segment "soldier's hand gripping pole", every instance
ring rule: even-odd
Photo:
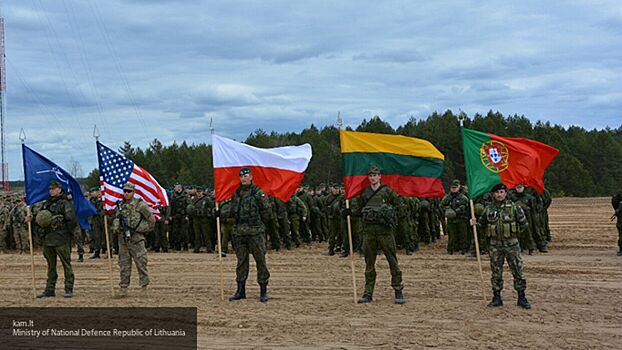
[[[476,251],[476,255],[478,263],[479,270],[481,283],[482,295],[485,304],[487,302],[484,283],[484,279],[481,261],[481,258],[479,246],[477,230],[477,225],[472,225],[473,232]],[[474,204],[472,199],[470,199],[470,205],[471,219],[475,222],[475,217]]]
[[[354,254],[352,234],[351,223],[351,217],[349,213],[346,218],[347,222],[350,253],[349,257],[351,268],[352,273],[353,293],[354,303],[357,304],[357,299],[356,282],[354,262]],[[346,200],[346,209],[350,210],[350,205],[349,200]]]

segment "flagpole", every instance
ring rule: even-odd
[[[352,276],[353,290],[353,300],[356,305],[357,303],[357,298],[356,279],[354,261],[354,255],[352,233],[351,222],[351,218],[349,213],[346,218],[348,230],[348,238],[349,242],[350,254],[349,258],[350,262]],[[338,116],[337,118],[340,130],[342,129],[343,123],[340,112],[338,112]],[[350,206],[349,199],[346,199],[345,204],[346,204],[346,208],[349,212]]]
[[[30,207],[31,206],[27,205],[27,222],[29,237],[29,244],[31,259],[32,284],[33,299],[36,299],[35,272],[35,263],[34,256],[33,239],[32,235],[31,212]],[[26,136],[23,128],[20,131],[19,138],[22,145],[24,145]],[[23,147],[22,150],[23,152]]]
[[[35,276],[35,262],[34,258],[33,241],[32,232],[31,217],[31,213],[30,206],[27,206],[27,218],[31,218],[27,220],[27,221],[29,237],[29,242],[31,259],[32,281],[32,286],[33,298],[37,299],[36,298]]]
[[[220,215],[216,215],[217,241],[218,250],[219,268],[220,284],[221,294],[221,301],[224,301],[224,278],[222,264],[222,255],[221,236],[221,232]],[[214,128],[212,127],[212,123],[213,119],[210,118],[210,126],[211,134],[214,135]],[[217,214],[219,211],[219,203],[215,199],[215,207]]]
[[[477,229],[476,225],[472,225],[474,239],[478,264],[480,276],[482,293],[483,299],[485,303],[487,301],[486,297],[484,277],[482,268],[480,251],[479,246],[478,238]],[[475,219],[474,204],[472,199],[470,199],[470,206],[471,217],[474,221]]]
[[[108,225],[108,221],[107,214],[105,214],[104,217],[104,226],[106,238],[107,250],[107,256],[109,264],[109,280],[110,284],[111,296],[114,296],[113,277],[113,273],[111,255],[111,247],[110,243]]]
[[[480,276],[482,295],[485,304],[487,302],[485,289],[485,285],[483,271],[481,261],[481,256],[479,246],[478,236],[477,229],[476,225],[472,225],[474,239],[476,251],[476,254]],[[469,199],[470,207],[471,219],[473,220],[477,219],[475,217],[474,204],[472,198]],[[457,118],[459,119],[460,127],[462,130],[464,122],[464,117],[462,114]]]
[[[113,273],[111,255],[112,255],[108,227],[108,222],[107,213],[105,213],[103,218],[104,224],[104,231],[105,231],[107,250],[106,248],[109,267],[109,281],[110,285],[111,297],[115,297],[114,296]],[[93,136],[97,143],[100,135],[98,129],[96,125],[94,125],[93,132]]]

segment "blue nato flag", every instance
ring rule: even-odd
[[[63,191],[67,194],[71,194],[73,198],[74,210],[78,222],[83,229],[91,229],[87,218],[97,214],[96,208],[85,198],[77,181],[66,171],[56,164],[22,143],[23,162],[25,179],[26,199],[27,206],[49,198],[49,187],[50,181],[54,180],[61,184]]]

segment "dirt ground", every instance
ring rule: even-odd
[[[45,300],[32,300],[30,255],[0,254],[0,306],[197,306],[198,312],[199,348],[211,349],[256,348],[339,349],[410,349],[426,347],[445,349],[527,348],[554,349],[622,349],[622,257],[616,257],[617,235],[614,223],[609,221],[612,211],[608,198],[554,199],[550,214],[553,241],[549,253],[524,256],[527,296],[533,307],[528,311],[518,308],[509,270],[505,271],[504,307],[493,309],[485,307],[476,259],[459,255],[450,256],[445,253],[446,239],[425,247],[413,256],[397,255],[404,277],[406,305],[394,305],[387,262],[381,255],[377,263],[378,276],[374,304],[356,306],[353,301],[352,276],[348,259],[327,256],[325,243],[296,251],[270,252],[268,258],[270,273],[270,301],[264,305],[258,301],[259,288],[254,281],[255,271],[253,266],[247,289],[248,299],[237,302],[221,301],[219,263],[215,254],[171,253],[149,254],[150,292],[147,298],[139,296],[137,271],[133,271],[131,293],[127,299],[111,300],[107,260],[75,262],[76,254],[72,257],[76,280],[73,300],[60,297]],[[233,254],[223,260],[225,297],[234,292],[235,258]],[[46,263],[38,251],[35,256],[37,293],[45,285]],[[364,260],[358,256],[355,260],[357,292],[360,297],[364,281]],[[490,271],[488,259],[483,256],[486,298],[490,299]],[[118,270],[115,259],[113,280],[118,284]],[[64,278],[60,271],[59,286]]]

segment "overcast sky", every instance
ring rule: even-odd
[[[72,161],[80,162],[85,177],[97,164],[92,127],[97,124],[103,143],[117,150],[126,140],[144,149],[154,137],[166,144],[184,140],[190,143],[210,142],[209,123],[212,117],[217,134],[241,140],[257,129],[298,132],[313,123],[319,126],[334,124],[339,110],[347,125],[357,126],[363,119],[379,115],[395,127],[406,122],[411,114],[420,119],[435,111],[462,110],[470,116],[493,109],[505,114],[523,114],[531,119],[589,128],[620,127],[622,118],[622,1],[270,1],[74,0],[10,0],[1,2],[5,31],[7,66],[6,141],[11,180],[23,179],[19,134],[21,127],[26,131],[27,144],[67,169]]]

